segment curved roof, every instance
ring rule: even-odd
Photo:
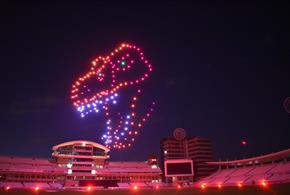
[[[276,160],[279,160],[285,158],[290,157],[290,148],[277,152],[260,156],[249,158],[237,160],[227,161],[221,161],[211,162],[207,162],[207,164],[218,165],[231,165],[248,164],[252,164],[259,163],[268,162]]]
[[[72,141],[66,142],[56,145],[51,148],[54,150],[56,150],[61,147],[66,146],[73,145],[78,144],[76,145],[88,144],[98,148],[103,149],[106,153],[110,151],[108,148],[98,143],[90,141],[84,140],[75,140],[77,141]]]

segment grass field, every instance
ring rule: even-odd
[[[209,189],[201,190],[194,188],[188,189],[190,188],[184,189],[166,189],[150,190],[146,189],[130,190],[121,190],[117,189],[111,190],[102,190],[82,192],[72,191],[66,191],[50,192],[40,191],[36,192],[31,190],[18,190],[0,191],[0,194],[23,195],[33,195],[37,194],[42,195],[46,194],[65,195],[80,195],[89,194],[93,195],[97,194],[106,195],[124,195],[128,194],[133,195],[151,195],[149,194],[156,195],[197,195],[201,194],[210,195],[290,195],[290,184],[286,184],[282,185],[278,185],[270,186],[266,188],[262,188],[257,186],[249,187],[244,187],[240,189],[236,188],[232,188],[214,189]]]

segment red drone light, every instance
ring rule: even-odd
[[[35,192],[36,190],[36,192],[40,190],[40,187],[36,186],[34,189]]]
[[[92,187],[90,186],[88,186],[87,189],[87,191],[91,191]]]
[[[177,186],[178,189],[181,189],[182,187],[179,183]]]
[[[241,143],[244,147],[245,146],[247,145],[247,141],[246,140],[242,140]]]
[[[160,188],[158,184],[156,187],[155,185],[155,189],[159,189]]]
[[[218,184],[218,188],[221,189],[222,188],[222,184]]]
[[[133,188],[133,190],[136,190],[134,191],[138,190],[138,186],[136,184]]]
[[[239,188],[243,187],[242,183],[238,183],[237,185]]]
[[[7,191],[8,191],[12,188],[10,186],[6,186],[5,189]]]

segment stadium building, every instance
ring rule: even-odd
[[[163,179],[165,181],[170,183],[181,182],[189,182],[196,181],[200,179],[210,175],[217,169],[213,166],[205,162],[213,161],[213,155],[212,146],[210,140],[205,138],[199,137],[186,137],[186,133],[184,129],[178,128],[174,132],[174,136],[166,138],[161,141],[161,163],[162,169],[165,173]],[[186,160],[192,160],[193,166],[193,173],[188,172],[183,175],[182,174],[178,174],[174,176],[170,176],[165,172],[166,167],[165,164],[171,160],[177,160],[178,158],[180,163],[183,158],[185,162],[189,162]],[[188,166],[187,170],[190,170],[189,165]]]
[[[207,164],[219,167],[219,170],[213,174],[199,181],[198,185],[211,187],[232,186],[243,187],[241,186],[259,185],[266,186],[269,184],[290,183],[290,149],[286,149],[281,151],[265,155],[249,158],[237,160],[212,162],[207,162]]]
[[[230,186],[235,186],[238,188],[245,186],[258,185],[265,186],[273,184],[290,183],[290,149],[251,158],[229,161],[207,161],[206,164],[219,170],[208,176],[203,178],[196,182],[192,183],[193,176],[195,173],[194,160],[178,154],[178,158],[164,160],[164,176],[171,184],[161,183],[162,173],[156,157],[151,157],[146,161],[138,162],[114,161],[110,161],[109,149],[97,143],[89,141],[71,141],[54,146],[51,159],[42,159],[4,156],[0,157],[0,189],[31,189],[36,191],[41,190],[51,191],[68,189],[75,190],[90,190],[102,188],[114,188],[125,189],[138,187],[139,188],[160,188],[190,187],[207,188],[205,187],[220,188]],[[166,146],[166,150],[170,155],[170,159],[174,157],[170,147]],[[180,134],[179,130],[174,134]]]
[[[72,141],[60,144],[53,147],[52,158],[48,160],[46,159],[24,158],[16,157],[0,157],[0,187],[8,186],[12,188],[43,188],[47,189],[74,188],[80,188],[88,186],[105,188],[112,187],[122,187],[126,188],[133,184],[138,184],[138,186],[153,186],[161,182],[161,171],[158,165],[156,158],[152,158],[147,161],[141,162],[111,162],[108,155],[109,149],[104,146],[94,142],[88,141]]]
[[[66,168],[59,167],[55,164],[46,159],[28,158],[18,157],[14,157],[2,156],[0,159],[0,188],[9,188],[14,189],[19,188],[37,188],[35,187],[42,188],[61,189],[64,183],[66,175],[67,175]]]

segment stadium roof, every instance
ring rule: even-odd
[[[64,146],[75,145],[84,145],[88,144],[98,148],[103,149],[106,153],[110,151],[108,148],[102,145],[95,142],[83,140],[79,140],[75,141],[71,141],[62,143],[55,146],[54,145],[52,149],[54,150],[58,150],[57,149]]]
[[[277,152],[260,156],[249,158],[237,160],[227,161],[223,161],[207,162],[207,164],[216,165],[234,165],[251,164],[256,164],[260,163],[269,162],[277,160],[279,160],[290,157],[290,148]]]
[[[39,158],[24,157],[10,156],[0,156],[0,164],[6,163],[10,163],[15,164],[15,163],[30,164],[52,164],[47,160],[49,159]]]

